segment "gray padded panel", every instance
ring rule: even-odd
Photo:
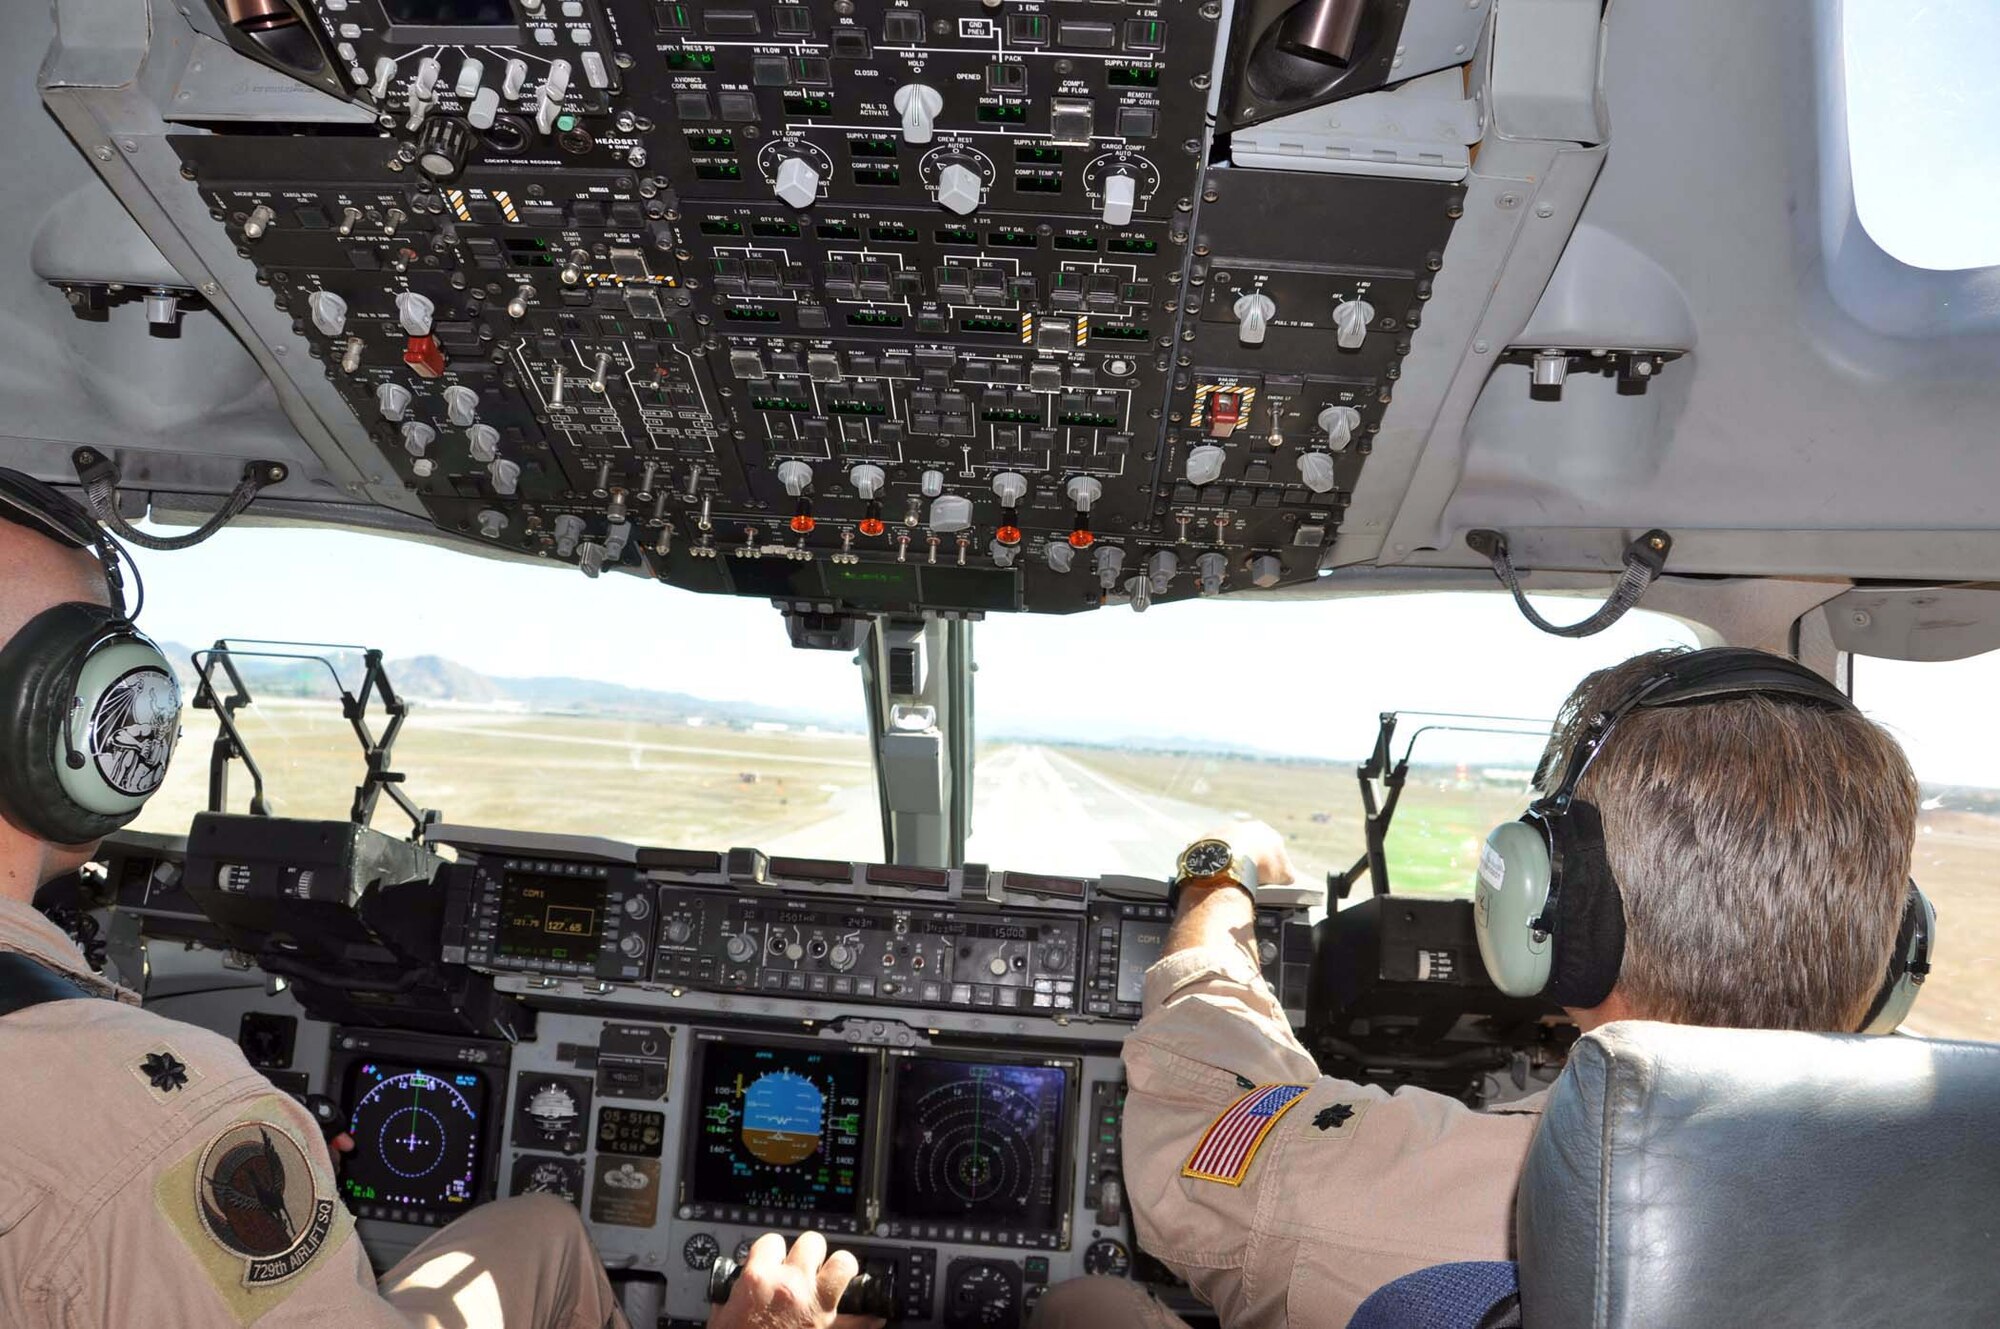
[[[1989,1324],[2000,1311],[2000,1046],[1904,1038],[1722,1030],[1623,1021],[1581,1038],[1551,1095],[1524,1173],[1516,1214],[1524,1320],[1533,1329],[1719,1329],[1812,1329]]]

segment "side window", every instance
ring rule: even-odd
[[[1905,1027],[1910,1032],[1935,1037],[2000,1040],[2000,840],[2000,752],[1984,719],[2000,686],[2000,651],[1962,661],[1925,664],[1857,657],[1853,667],[1855,699],[1871,717],[1891,730],[1907,750],[1922,790],[1912,874],[1937,908],[1938,926],[1932,973]]]

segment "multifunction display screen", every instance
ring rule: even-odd
[[[697,1203],[853,1215],[861,1209],[866,1176],[865,1139],[872,1111],[877,1061],[871,1054],[808,1047],[758,1046],[710,1041],[697,1044],[689,1198]]]
[[[600,878],[579,878],[510,871],[502,882],[496,954],[503,957],[573,963],[595,962],[605,918],[606,882]]]
[[[888,1157],[887,1214],[898,1219],[949,1220],[1016,1231],[1052,1230],[1060,1226],[1069,1074],[1061,1066],[923,1057],[894,1060],[892,1147]]]
[[[362,1061],[351,1067],[348,1086],[349,1128],[356,1146],[342,1163],[341,1190],[351,1200],[375,1209],[405,1210],[409,1219],[442,1221],[472,1207],[478,1198],[480,1161],[483,1155],[488,1085],[483,1076],[469,1071],[383,1061]]]

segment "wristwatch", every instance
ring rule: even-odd
[[[1247,855],[1237,853],[1227,841],[1210,838],[1196,841],[1183,850],[1178,860],[1175,877],[1169,893],[1169,905],[1177,906],[1181,889],[1190,882],[1234,885],[1255,900],[1258,876],[1254,861]]]

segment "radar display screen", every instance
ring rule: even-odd
[[[478,1197],[489,1085],[481,1075],[461,1069],[432,1069],[412,1064],[369,1060],[354,1064],[348,1081],[349,1127],[356,1146],[342,1163],[341,1192],[368,1214],[420,1222],[443,1221],[474,1206]]]
[[[496,955],[513,958],[587,964],[597,959],[605,914],[606,882],[601,878],[578,878],[531,873],[509,872],[502,882]]]
[[[897,1059],[887,1199],[889,1216],[900,1219],[949,1220],[1022,1232],[1056,1230],[1062,1218],[1062,1165],[1071,1074],[1065,1065],[998,1062],[923,1056]]]
[[[875,1060],[870,1054],[802,1046],[756,1046],[708,1041],[699,1044],[694,1096],[689,1199],[704,1204],[848,1215],[858,1214],[863,1196],[865,1128],[870,1116]]]

